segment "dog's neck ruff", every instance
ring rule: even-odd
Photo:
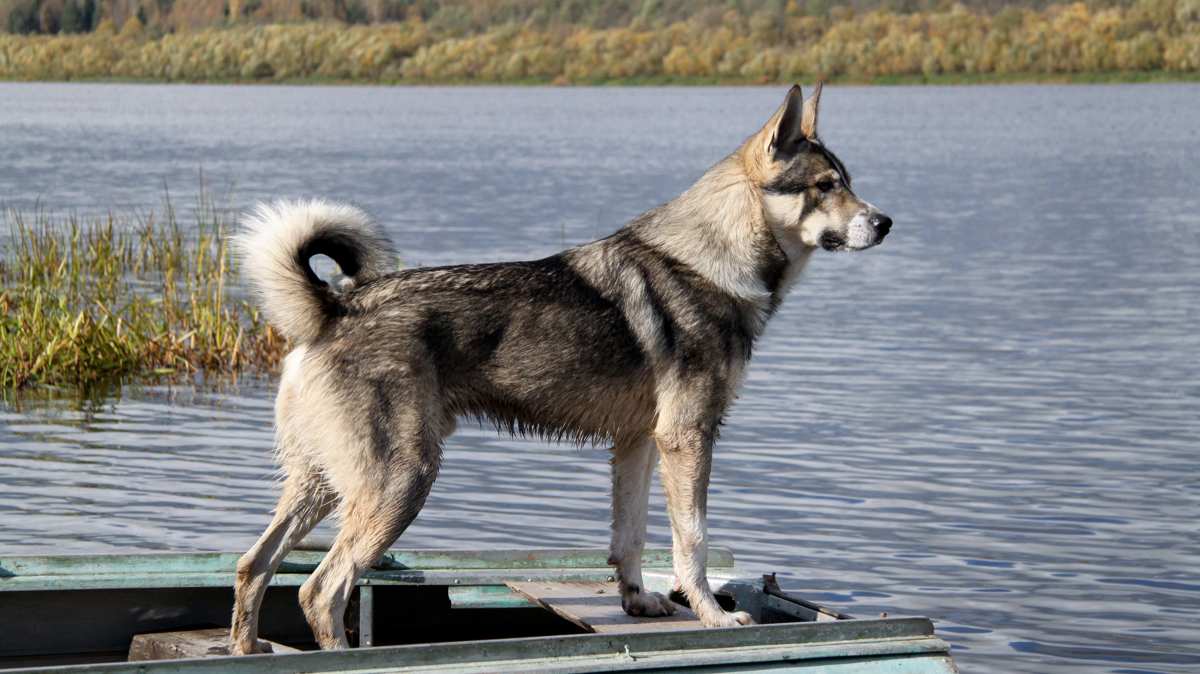
[[[758,322],[763,323],[775,305],[775,281],[764,276],[764,254],[779,247],[762,222],[759,202],[753,185],[731,157],[713,167],[683,194],[660,208],[638,228],[638,237],[685,264],[724,293],[741,302],[751,305],[760,316]]]

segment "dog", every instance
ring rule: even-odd
[[[348,648],[343,617],[355,583],[417,516],[439,471],[442,444],[461,416],[483,418],[514,434],[612,444],[612,556],[624,611],[635,616],[664,616],[676,611],[670,599],[644,589],[641,568],[651,474],[659,462],[668,504],[676,584],[705,627],[751,624],[750,615],[720,608],[706,579],[706,506],[713,448],[723,416],[739,388],[756,340],[815,250],[856,251],[878,245],[890,231],[891,219],[853,193],[850,173],[817,136],[820,84],[806,101],[797,84],[765,125],[676,199],[644,213],[610,236],[540,260],[393,270],[395,256],[381,229],[356,208],[319,201],[262,204],[245,222],[238,241],[244,269],[267,317],[296,346],[284,360],[275,409],[277,459],[285,476],[277,508],[268,529],[237,564],[230,650],[237,655],[261,651],[256,620],[270,578],[287,553],[325,516],[336,510],[342,523],[331,549],[298,593],[301,606],[321,649]],[[334,288],[309,267],[315,254],[335,260],[346,281]]]

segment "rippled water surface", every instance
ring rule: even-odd
[[[828,88],[822,118],[823,135],[854,173],[856,191],[894,216],[894,232],[879,249],[856,255],[818,255],[764,338],[716,453],[710,531],[749,571],[784,571],[787,586],[854,615],[916,613],[932,616],[967,672],[1200,672],[1200,472],[1200,221],[1199,86]],[[634,215],[676,194],[768,117],[784,89],[315,88],[0,84],[0,199],[10,206],[90,213],[155,206],[165,181],[177,196],[194,193],[198,169],[240,207],[264,197],[316,194],[355,201],[384,221],[409,265],[536,257],[606,234]],[[266,523],[274,499],[269,455],[272,383],[264,380],[217,393],[161,388],[129,389],[121,399],[82,412],[66,402],[0,407],[0,545],[5,553],[246,549]],[[398,545],[411,547],[604,546],[607,534],[606,452],[512,440],[469,426],[450,441],[443,472],[423,513]],[[652,499],[651,544],[670,543],[660,489]]]

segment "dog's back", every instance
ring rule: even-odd
[[[488,419],[513,432],[582,442],[616,437],[625,431],[646,432],[652,408],[653,373],[618,304],[580,277],[565,254],[534,261],[407,270],[381,277],[348,293],[343,315],[328,324],[325,332],[307,346],[306,361],[329,370],[351,415],[369,412],[379,391],[416,387],[430,394],[429,407],[448,417],[471,416]]]

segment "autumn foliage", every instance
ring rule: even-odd
[[[571,23],[559,17],[455,15],[457,20],[429,20],[416,8],[389,12],[386,5],[329,4],[319,20],[309,20],[299,4],[293,12],[283,0],[230,1],[235,20],[204,15],[202,0],[177,0],[174,10],[201,17],[186,22],[171,13],[142,17],[134,10],[121,23],[102,17],[91,32],[61,32],[56,35],[0,35],[0,78],[41,80],[115,78],[175,81],[274,81],[321,80],[422,83],[449,82],[548,82],[667,81],[770,82],[818,77],[866,81],[893,78],[1052,76],[1097,73],[1153,73],[1200,74],[1200,0],[1141,0],[1125,5],[1055,4],[1038,9],[1009,7],[996,11],[957,4],[926,11],[854,10],[839,6],[819,13],[794,1],[748,12],[712,7],[677,20],[619,17],[613,26],[594,20]],[[251,20],[268,5],[298,21],[265,25]]]

